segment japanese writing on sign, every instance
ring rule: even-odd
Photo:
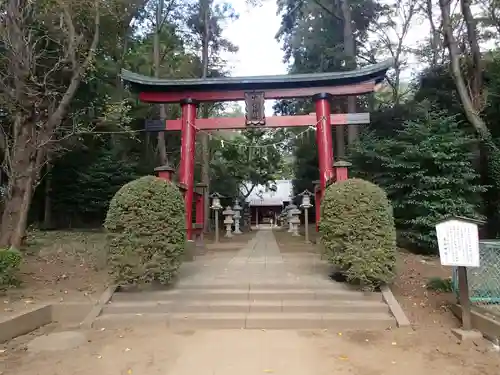
[[[441,264],[449,266],[479,267],[480,263],[478,226],[474,223],[455,219],[451,219],[436,225],[436,231],[438,243]]]
[[[265,101],[264,92],[249,92],[245,93],[246,119],[246,125],[265,125]]]

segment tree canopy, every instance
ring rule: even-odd
[[[239,17],[229,3],[200,0],[49,1],[27,2],[8,0],[0,5],[3,17],[0,32],[1,165],[2,214],[0,247],[19,247],[29,224],[48,227],[101,225],[111,197],[125,183],[152,172],[156,166],[167,162],[177,167],[180,157],[180,135],[175,132],[144,132],[144,121],[151,119],[169,120],[180,117],[179,105],[144,105],[120,80],[120,69],[166,78],[220,77],[232,74],[226,58],[240,48],[222,32]],[[281,26],[276,32],[290,74],[349,70],[390,57],[395,61],[385,86],[373,95],[334,99],[332,112],[372,112],[369,126],[336,126],[333,132],[335,160],[348,160],[361,155],[392,160],[379,164],[394,171],[385,187],[390,190],[405,185],[406,154],[401,149],[421,153],[437,153],[430,159],[423,154],[418,161],[433,160],[437,171],[446,168],[448,181],[453,181],[455,201],[488,219],[488,236],[498,237],[500,202],[499,108],[500,60],[497,47],[500,29],[497,0],[481,0],[475,8],[466,0],[382,0],[276,0]],[[318,178],[317,148],[314,133],[300,129],[229,132],[200,132],[197,142],[195,180],[207,182],[211,191],[234,197],[246,185],[270,184],[278,178],[293,178],[296,191],[312,190],[312,181]],[[305,114],[315,111],[311,100],[280,100],[273,106],[277,115]],[[199,117],[243,115],[240,107],[212,102],[199,108]],[[432,217],[435,197],[442,197],[443,189],[431,181],[422,189],[429,200],[420,215]],[[355,163],[352,172],[372,181],[379,181],[378,170],[370,170],[365,162]],[[407,207],[411,200],[389,193],[395,207]],[[467,158],[467,169],[451,168],[461,158]],[[466,184],[474,188],[476,200],[469,202]],[[406,223],[410,230],[423,231],[416,223]],[[395,210],[397,224],[407,220]],[[436,151],[445,146],[450,150],[444,156]],[[432,124],[432,136],[422,137]],[[432,111],[441,116],[430,121]],[[430,169],[414,169],[417,175]]]

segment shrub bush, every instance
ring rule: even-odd
[[[166,284],[170,283],[177,273],[186,244],[184,205],[182,196],[177,187],[173,184],[152,176],[145,176],[123,186],[115,195],[111,201],[105,222],[105,227],[108,232],[108,261],[110,268],[110,272],[115,282],[119,284],[141,284],[155,282]]]
[[[22,259],[22,256],[20,252],[14,249],[0,249],[0,290],[4,290],[11,286],[16,286],[19,284],[19,280],[17,278],[17,274],[19,270]]]
[[[359,179],[351,179],[335,183],[327,187],[321,207],[321,220],[319,224],[322,242],[330,262],[339,267],[344,274],[348,282],[360,284],[363,288],[372,289],[382,284],[391,282],[394,276],[396,257],[396,233],[391,205],[384,191],[379,187],[367,181]]]
[[[351,151],[350,159],[353,163],[353,171],[356,176],[369,180],[383,187],[392,203],[400,245],[421,253],[437,253],[438,249],[435,228],[436,223],[450,215],[462,216],[480,219],[481,194],[486,190],[481,184],[480,178],[471,161],[476,158],[477,142],[473,135],[466,133],[456,117],[437,111],[430,112],[421,110],[418,118],[407,122],[392,138],[380,138],[370,134],[364,134],[359,142]]]

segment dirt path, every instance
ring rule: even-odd
[[[75,349],[34,353],[25,349],[32,335],[12,342],[0,351],[0,375],[156,375],[243,375],[266,374],[304,375],[500,375],[500,353],[492,351],[493,346],[485,341],[476,344],[462,345],[452,336],[448,327],[437,324],[421,325],[416,331],[400,329],[381,331],[359,331],[343,332],[327,330],[221,330],[171,331],[162,322],[115,330],[93,330],[85,332],[87,336],[85,343]],[[305,272],[306,263],[280,252],[271,233],[261,232],[252,243],[256,244],[260,241],[266,244],[262,249],[251,247],[241,250],[237,256],[214,260],[205,270],[189,273],[184,280],[185,284],[244,282],[260,282],[264,279],[295,282],[317,281],[316,269],[309,267],[310,273],[304,273],[298,281],[294,272]]]
[[[139,374],[184,375],[202,374],[213,375],[246,375],[267,373],[289,375],[348,375],[401,375],[449,375],[492,375],[500,373],[500,354],[491,351],[491,346],[485,343],[469,346],[460,345],[443,330],[438,341],[427,342],[425,331],[345,332],[308,331],[223,330],[172,332],[163,327],[151,326],[133,330],[88,331],[88,343],[72,351],[50,352],[34,354],[26,353],[20,348],[0,355],[0,370],[3,374],[30,375],[95,375]]]

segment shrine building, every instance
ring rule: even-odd
[[[258,227],[262,225],[276,225],[278,217],[284,208],[291,202],[293,195],[293,187],[292,180],[276,180],[268,186],[260,185],[255,186],[248,197],[246,199],[246,203],[250,206],[251,218],[251,226]],[[247,191],[252,188],[250,183],[245,183]]]

